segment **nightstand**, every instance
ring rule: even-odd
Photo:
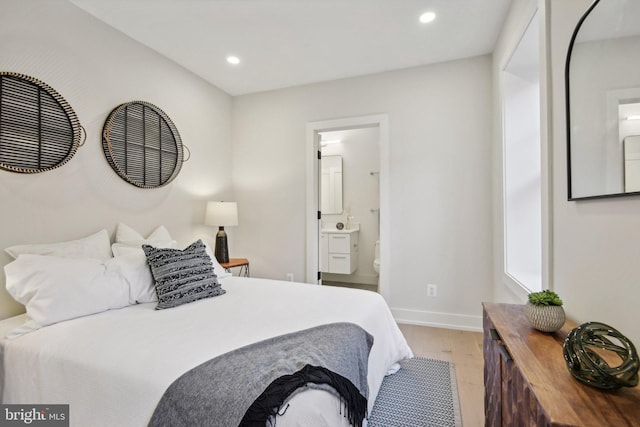
[[[245,258],[230,258],[228,263],[219,263],[223,268],[231,273],[231,268],[239,267],[240,268],[238,276],[250,277],[249,260]]]

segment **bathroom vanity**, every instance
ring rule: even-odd
[[[326,229],[322,230],[320,238],[320,270],[325,273],[344,274],[352,274],[358,267],[359,228],[349,229],[350,230]]]

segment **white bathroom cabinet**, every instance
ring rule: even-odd
[[[321,235],[320,252],[320,268],[322,272],[338,274],[351,274],[358,268],[358,252],[359,230],[355,230],[348,230],[322,231]]]

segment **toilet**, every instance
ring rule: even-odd
[[[379,275],[380,263],[380,242],[378,239],[375,244],[374,258],[373,267],[377,275],[378,273]]]

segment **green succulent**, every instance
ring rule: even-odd
[[[563,302],[558,295],[554,292],[550,290],[542,290],[544,291],[530,293],[528,296],[528,300],[532,305],[541,306],[562,306]]]

